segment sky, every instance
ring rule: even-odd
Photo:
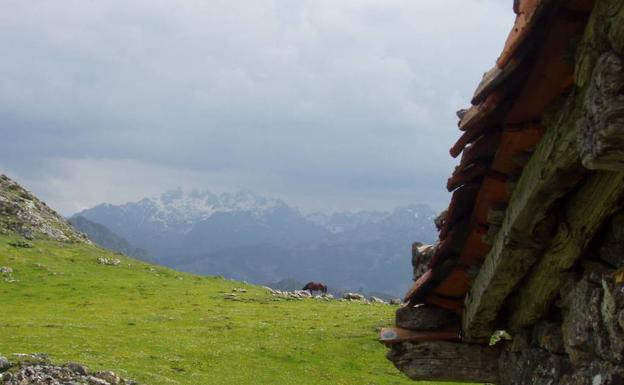
[[[459,135],[455,110],[466,107],[483,73],[493,66],[514,20],[511,1],[489,0],[222,0],[0,0],[0,172],[12,177],[66,216],[103,202],[119,204],[177,188],[227,192],[243,188],[281,199],[306,211],[386,210],[406,203],[427,203],[440,210],[447,204],[446,180],[457,162],[447,152]]]

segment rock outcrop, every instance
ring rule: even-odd
[[[412,245],[412,255],[413,277],[414,281],[424,274],[427,270],[435,249],[434,245],[423,244],[419,242],[414,242]]]
[[[327,300],[331,300],[335,298],[332,294],[312,295],[309,291],[305,290],[284,291],[282,290],[273,289],[269,287],[264,287],[273,297],[295,299],[300,299],[313,298]]]
[[[112,371],[102,371],[92,372],[86,366],[76,363],[67,363],[63,365],[57,365],[50,362],[47,355],[42,353],[34,354],[13,354],[11,360],[0,355],[0,378],[4,385],[139,385],[136,381],[122,378]]]
[[[122,261],[116,258],[98,257],[97,259],[97,263],[103,265],[114,266],[118,266],[121,262]]]
[[[358,293],[352,293],[348,292],[343,294],[341,298],[337,299],[331,294],[327,293],[314,295],[306,290],[298,290],[288,291],[278,290],[265,286],[264,288],[274,297],[290,299],[313,299],[329,301],[331,300],[355,302],[359,302],[371,304],[398,304],[401,302],[395,303],[391,302],[389,303],[380,298],[373,296],[368,298],[362,294]],[[234,289],[233,292],[238,292],[245,289]],[[234,296],[237,294],[229,293],[225,296]]]
[[[18,234],[29,240],[39,237],[44,237],[66,242],[80,242],[91,243],[85,235],[75,231],[69,223],[60,215],[14,181],[4,175],[0,175],[0,233],[8,234],[13,233]]]
[[[349,292],[343,294],[343,299],[350,300],[360,301],[364,301],[366,299],[364,295],[357,293],[353,293]]]

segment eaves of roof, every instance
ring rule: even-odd
[[[575,39],[583,32],[593,5],[593,0],[516,0],[514,4],[516,20],[494,67],[484,75],[471,100],[472,106],[462,115],[458,124],[461,136],[450,150],[451,157],[460,157],[460,162],[448,180],[447,187],[453,194],[440,226],[439,240],[427,271],[415,282],[404,298],[407,307],[422,304],[444,308],[462,314],[464,300],[479,269],[491,247],[487,239],[488,233],[496,231],[498,226],[496,213],[504,210],[511,195],[511,187],[522,171],[533,150],[546,130],[540,123],[545,110],[553,101],[573,88],[574,70],[572,56]]]

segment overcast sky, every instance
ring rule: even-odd
[[[512,1],[495,0],[162,0],[0,0],[0,172],[8,174],[66,215],[102,202],[120,203],[158,194],[174,187],[207,189],[218,193],[243,188],[280,198],[307,211],[322,210],[386,209],[399,204],[423,202],[440,209],[449,201],[444,184],[456,162],[447,151],[459,135],[454,111],[467,105],[481,75],[493,65],[513,22]]]

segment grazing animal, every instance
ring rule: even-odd
[[[304,286],[302,290],[307,290],[312,294],[313,291],[319,291],[326,295],[327,291],[327,286],[321,283],[317,282],[313,282],[311,281]]]

